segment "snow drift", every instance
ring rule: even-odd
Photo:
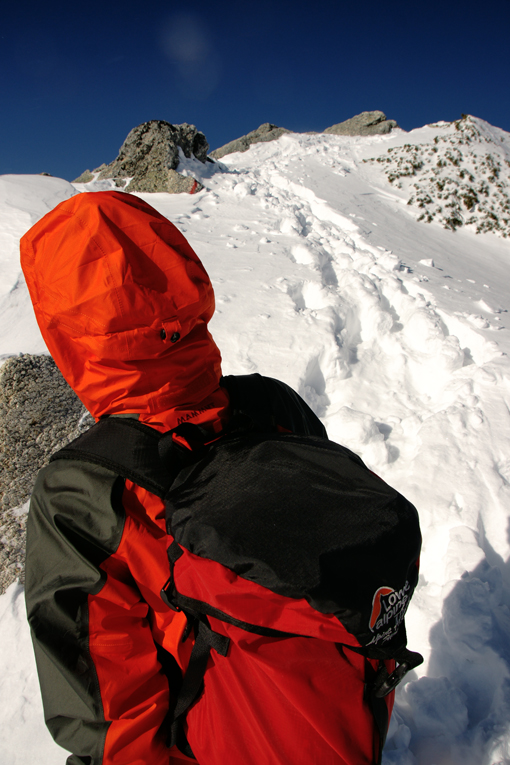
[[[210,328],[223,353],[225,374],[258,372],[280,378],[298,390],[322,419],[331,438],[358,452],[368,465],[415,504],[420,514],[424,538],[420,583],[408,613],[409,647],[422,653],[427,661],[399,689],[384,758],[384,765],[495,765],[510,762],[510,457],[509,272],[510,256],[505,209],[510,155],[510,135],[470,117],[469,124],[479,134],[461,149],[462,129],[445,123],[381,136],[359,137],[289,134],[207,165],[181,155],[180,172],[198,178],[205,188],[196,195],[142,195],[183,231],[209,271],[216,290],[217,311]],[[0,237],[3,245],[0,266],[0,355],[45,352],[19,268],[17,240],[37,218],[68,195],[112,187],[108,180],[72,185],[58,179],[9,175],[0,179]],[[44,765],[66,758],[45,733],[22,604],[22,588],[15,583],[0,600],[2,716],[0,762],[27,765],[35,758]],[[436,155],[441,151],[468,165],[479,200],[463,203],[462,166]],[[389,183],[388,169],[405,154],[425,163]],[[436,166],[439,160],[449,162],[450,196],[446,198],[445,166]],[[493,212],[501,226],[477,229]],[[433,201],[421,207],[416,195],[428,193]],[[451,211],[461,223],[444,228]],[[431,204],[434,215],[417,220]],[[487,196],[478,189],[483,182],[490,187]]]

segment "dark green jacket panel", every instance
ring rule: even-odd
[[[26,597],[28,618],[31,628],[47,726],[59,745],[75,753],[67,762],[101,765],[104,743],[109,724],[105,721],[97,676],[88,648],[88,596],[99,592],[105,583],[105,573],[98,567],[119,547],[126,517],[122,506],[123,480],[105,468],[81,462],[68,462],[59,460],[42,469],[38,476],[32,496],[27,528]]]

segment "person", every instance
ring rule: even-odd
[[[67,765],[175,765],[198,760],[201,765],[267,765],[359,765],[376,761],[377,739],[370,710],[363,699],[364,658],[330,644],[331,652],[311,646],[308,655],[318,678],[313,683],[294,666],[295,695],[280,693],[274,669],[272,711],[278,706],[278,727],[256,697],[236,701],[235,676],[229,680],[233,701],[215,696],[213,678],[188,714],[188,740],[196,760],[167,745],[167,720],[192,649],[193,635],[186,637],[186,616],[169,608],[159,593],[169,574],[164,504],[161,499],[102,465],[58,458],[40,471],[33,491],[27,529],[26,598],[47,727],[59,745],[71,752]],[[222,383],[221,354],[207,328],[214,311],[214,292],[201,261],[177,228],[142,199],[119,191],[76,194],[46,215],[21,239],[21,262],[41,333],[60,371],[95,419],[129,416],[163,433],[186,421],[203,426],[213,437],[223,429],[231,414],[228,391]],[[260,377],[265,405],[284,431],[327,437],[324,427],[302,399],[284,383]],[[323,697],[327,712],[316,702]],[[359,717],[355,727],[349,714]]]

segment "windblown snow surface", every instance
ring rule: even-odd
[[[409,675],[398,690],[383,765],[492,765],[510,763],[510,363],[510,284],[510,240],[506,239],[505,206],[510,164],[510,135],[472,118],[478,137],[463,144],[458,126],[442,123],[406,133],[360,138],[290,134],[211,164],[183,159],[179,171],[195,175],[206,187],[197,195],[142,195],[181,229],[204,262],[216,289],[217,311],[210,327],[223,353],[225,373],[261,373],[282,379],[299,391],[325,423],[331,438],[358,452],[368,465],[418,507],[424,537],[420,582],[407,616],[409,647],[424,654],[425,664]],[[5,176],[0,179],[0,355],[45,351],[19,269],[18,238],[44,213],[69,195],[112,187],[110,180],[75,186],[58,179],[33,176]],[[13,585],[0,599],[0,762],[11,765],[54,765],[66,758],[45,730],[20,585]],[[417,220],[428,203],[433,210],[431,223]],[[401,158],[420,156],[407,167]],[[439,164],[434,147],[445,155]]]

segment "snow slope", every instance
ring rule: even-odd
[[[445,200],[462,219],[455,231],[443,228],[446,217],[438,212],[429,224],[417,220],[423,209],[407,202],[417,192],[413,184],[437,183],[431,163],[390,184],[386,158],[412,154],[430,157],[434,145],[454,153],[462,130],[442,122],[407,134],[399,130],[387,136],[355,137],[291,134],[212,164],[183,159],[178,171],[195,175],[206,188],[195,196],[141,195],[181,228],[203,261],[215,285],[218,309],[210,327],[223,353],[225,373],[259,372],[285,380],[302,394],[326,424],[330,437],[359,453],[368,465],[418,506],[424,538],[420,584],[408,613],[409,646],[427,659],[399,689],[384,758],[385,765],[495,765],[510,762],[510,413],[509,243],[502,229],[477,235],[468,215],[486,216],[481,200],[468,210],[459,193],[461,178]],[[19,270],[15,242],[36,218],[68,195],[111,187],[108,181],[73,186],[61,180],[32,176],[0,177],[0,237],[8,244],[1,263],[0,306],[0,355],[44,351]],[[20,585],[13,585],[0,600],[0,676],[2,715],[0,763],[27,765],[33,760],[30,741],[37,737],[39,765],[63,761],[65,756],[49,739],[41,722],[36,682],[23,619]],[[503,193],[496,183],[507,183],[505,157],[510,157],[510,136],[474,118],[469,122],[484,139],[470,142],[465,159],[474,174],[489,153],[501,166],[486,199]]]

